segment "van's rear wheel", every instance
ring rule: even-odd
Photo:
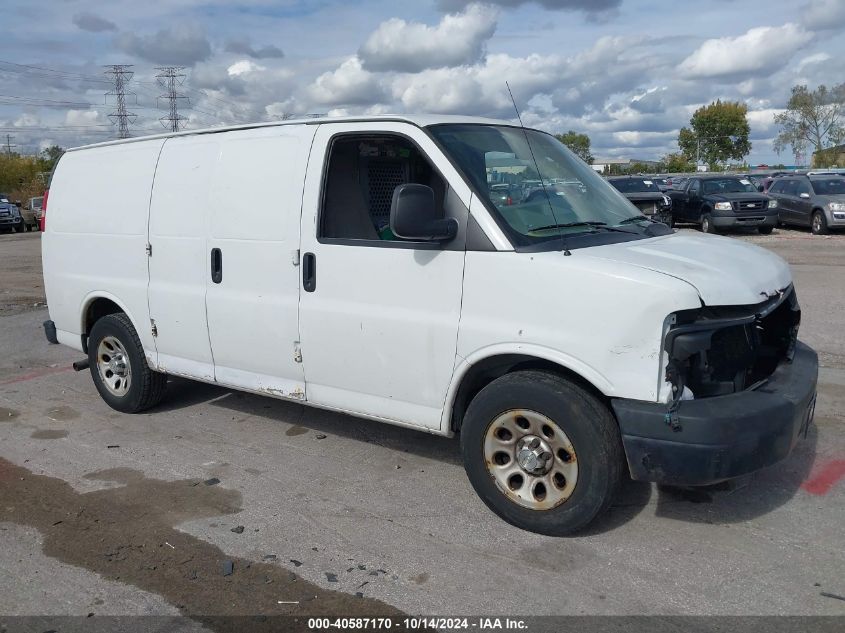
[[[128,317],[123,312],[102,317],[93,325],[88,341],[89,365],[93,380],[98,391],[107,404],[116,410],[127,413],[136,413],[156,405],[164,396],[166,385],[166,375],[151,370],[147,364],[142,345],[135,329]]]
[[[557,536],[570,534],[584,528],[610,505],[620,481],[624,460],[618,427],[611,413],[601,401],[585,389],[557,375],[533,370],[508,374],[490,383],[470,402],[461,431],[461,445],[465,468],[471,483],[483,501],[498,515],[515,526],[534,532]]]

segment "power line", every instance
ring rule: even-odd
[[[8,156],[11,156],[12,152],[12,148],[17,146],[16,144],[12,144],[11,142],[15,137],[9,134],[6,134],[6,151]]]
[[[31,65],[21,64],[4,60],[0,60],[0,64],[14,66],[25,70],[1,69],[11,72],[31,73],[33,70],[37,72],[64,76],[67,78],[95,81],[101,83],[109,83],[109,81],[96,76],[73,72]]]
[[[136,96],[133,92],[126,92],[126,85],[135,73],[130,70],[131,65],[125,65],[117,64],[105,66],[111,70],[105,71],[105,75],[113,77],[114,85],[114,89],[106,93],[106,98],[113,95],[116,99],[116,110],[108,115],[110,120],[118,125],[118,138],[129,138],[129,124],[134,123],[137,116],[135,113],[126,111],[126,95]]]
[[[78,102],[46,99],[35,97],[29,97],[13,95],[0,95],[0,105],[34,105],[44,107],[56,107],[60,108],[81,107],[90,107],[94,105],[86,102]]]
[[[159,96],[159,99],[167,98],[169,107],[169,114],[160,118],[161,123],[172,132],[179,132],[180,126],[184,127],[183,121],[188,119],[178,113],[178,104],[181,99],[185,99],[190,103],[189,98],[185,95],[177,92],[177,87],[181,87],[184,82],[185,74],[181,72],[186,67],[178,66],[168,66],[166,67],[156,67],[156,70],[160,71],[156,77],[160,85],[168,91],[164,94]]]

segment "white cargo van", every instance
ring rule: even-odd
[[[457,117],[425,116],[292,121],[123,140],[70,150],[60,160],[45,201],[44,276],[51,320],[44,325],[49,338],[86,353],[95,386],[109,406],[130,414],[156,405],[164,394],[167,375],[182,376],[447,436],[459,433],[468,478],[486,504],[507,521],[537,533],[566,534],[583,527],[609,506],[620,477],[682,485],[710,484],[748,473],[784,459],[811,421],[817,380],[817,354],[796,340],[800,314],[787,263],[761,248],[718,236],[677,233],[650,220],[550,135],[501,122]]]

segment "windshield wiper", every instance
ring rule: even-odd
[[[650,222],[654,221],[644,215],[636,216],[627,218],[619,222],[618,225],[623,225],[641,221],[644,220]]]
[[[631,234],[631,232],[621,229],[608,226],[607,223],[599,221],[575,221],[577,222],[559,223],[533,228],[529,232],[534,232],[559,228],[565,228],[583,226],[615,232],[619,232]]]

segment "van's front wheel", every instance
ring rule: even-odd
[[[461,431],[461,445],[465,468],[471,483],[483,501],[498,515],[515,526],[534,532],[556,536],[571,534],[585,527],[611,504],[620,479],[624,461],[618,427],[611,413],[601,401],[585,389],[557,375],[533,370],[508,374],[490,383],[473,399],[467,411]]]
[[[93,380],[98,391],[105,402],[114,409],[126,413],[136,413],[152,407],[160,401],[164,395],[166,384],[166,375],[151,370],[147,364],[142,345],[135,329],[128,317],[123,312],[102,317],[93,325],[88,341],[89,365]]]

